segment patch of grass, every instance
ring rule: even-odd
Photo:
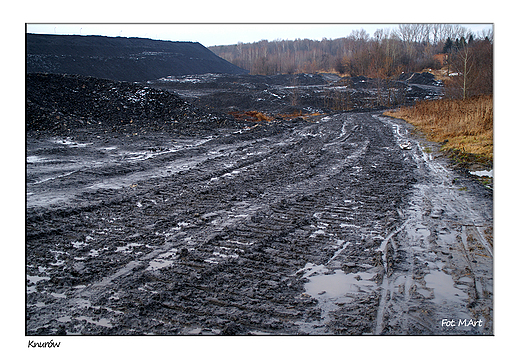
[[[438,142],[447,142],[443,145],[442,150],[449,150],[463,160],[474,159],[489,162],[493,162],[493,99],[491,95],[477,96],[462,100],[445,99],[432,101],[420,101],[415,106],[386,112],[385,115],[402,119],[412,124],[427,136],[427,140]]]
[[[487,177],[483,177],[485,178],[480,178],[477,180],[485,186],[489,186],[492,185],[492,179]]]

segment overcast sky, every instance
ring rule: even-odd
[[[334,39],[349,36],[353,30],[365,29],[371,36],[378,29],[395,28],[399,25],[393,24],[326,24],[322,23],[288,24],[173,24],[72,24],[59,23],[33,24],[27,23],[27,32],[43,34],[95,35],[148,38],[162,40],[199,42],[205,46],[236,44],[240,42],[246,43],[259,41],[264,39],[270,41],[278,39],[287,40],[293,40],[297,38],[319,40],[323,38]],[[478,34],[483,30],[492,28],[492,24],[460,24]]]

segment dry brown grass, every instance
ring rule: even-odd
[[[301,112],[303,111],[296,111],[295,109],[295,111],[289,114],[290,113],[281,113],[276,116],[279,117],[285,120],[291,120],[297,118],[302,118],[306,120],[310,120],[313,117],[321,115],[320,113],[315,113],[305,114]]]
[[[487,160],[493,161],[493,100],[492,95],[486,96],[477,96],[463,100],[444,99],[433,101],[420,101],[415,106],[386,112],[385,115],[403,119],[412,124],[427,136],[428,140],[439,142],[448,141],[442,148],[456,150],[480,156]]]
[[[233,116],[237,119],[252,122],[269,122],[274,120],[274,118],[268,115],[258,111],[246,111],[244,112],[234,111],[227,113]],[[290,120],[295,118],[300,117],[304,119],[308,119],[320,115],[320,113],[304,114],[300,111],[294,111],[293,113],[287,114],[277,114],[276,117],[281,118],[285,120]]]
[[[256,111],[251,111],[241,112],[235,111],[233,112],[229,112],[229,114],[233,115],[236,119],[254,122],[258,122],[263,121],[269,122],[273,120],[273,118],[263,113]]]

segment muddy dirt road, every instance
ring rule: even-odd
[[[212,136],[186,137],[150,133],[134,136],[112,136],[27,138],[27,292],[26,331],[27,335],[70,334],[185,334],[345,334],[349,335],[372,334],[493,334],[493,236],[492,195],[490,191],[448,168],[442,157],[437,157],[435,148],[412,136],[406,123],[385,117],[378,112],[316,116],[309,120],[276,121],[255,124],[243,129],[222,129]],[[410,141],[411,150],[401,150],[400,145]]]

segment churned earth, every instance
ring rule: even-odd
[[[116,111],[103,121],[92,121],[95,126],[70,126],[80,115],[72,110],[59,114],[34,96],[30,113],[60,116],[60,126],[50,129],[28,128],[26,168],[26,335],[201,335],[320,334],[345,335],[440,335],[493,334],[493,193],[462,172],[452,169],[435,145],[415,136],[409,124],[382,115],[382,111],[335,112],[258,122],[236,121],[224,114],[206,115],[179,98],[155,93],[175,111],[160,111],[154,120],[154,127],[144,131],[146,118],[141,111],[133,121],[121,125]],[[188,118],[198,123],[197,131],[190,132]],[[156,92],[134,87],[143,96]]]

